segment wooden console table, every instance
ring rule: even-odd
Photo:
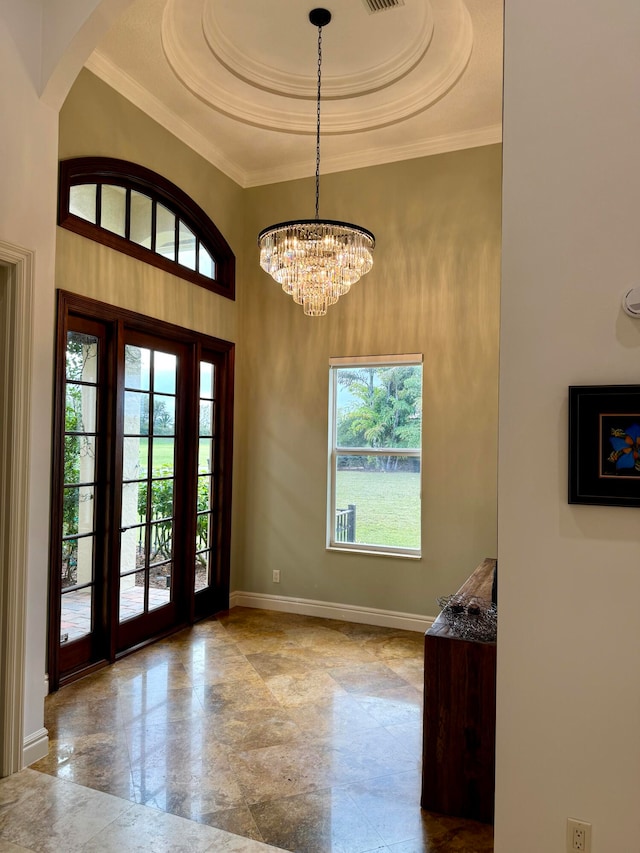
[[[422,790],[421,807],[426,810],[493,823],[494,811],[495,761],[496,659],[496,644],[458,639],[441,614],[425,635],[425,650]],[[485,558],[458,593],[491,599],[495,559]]]

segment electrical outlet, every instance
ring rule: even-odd
[[[275,583],[280,583],[280,570],[273,570],[273,574],[272,581]]]
[[[567,823],[567,845],[566,847],[567,853],[591,853],[591,824],[575,819],[568,818]]]

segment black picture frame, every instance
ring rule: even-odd
[[[604,386],[569,386],[569,504],[640,507],[640,385],[608,385]]]

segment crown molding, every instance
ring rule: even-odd
[[[466,149],[502,143],[502,124],[497,124],[482,128],[444,135],[409,144],[390,147],[373,148],[335,157],[324,156],[322,163],[323,174],[345,171],[414,159]],[[244,186],[248,188],[313,176],[313,169],[310,163],[302,164],[287,164],[274,169],[253,172]]]
[[[301,163],[285,163],[273,169],[258,170],[247,172],[231,161],[205,137],[99,52],[95,51],[84,66],[185,144],[237,183],[241,188],[249,188],[313,176],[313,164],[309,161]],[[380,165],[502,142],[502,128],[500,123],[486,127],[428,138],[410,144],[388,147],[364,148],[357,152],[334,157],[326,156],[322,160],[323,174]]]
[[[212,144],[210,140],[199,132],[105,56],[96,49],[85,63],[85,67],[185,144],[233,180],[242,187],[247,186],[248,177],[247,173],[226,157],[221,150]]]

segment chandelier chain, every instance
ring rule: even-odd
[[[336,220],[319,220],[319,199],[321,120],[322,29],[331,21],[331,13],[322,7],[309,11],[309,22],[318,29],[317,54],[317,99],[315,195],[315,219],[293,220],[276,224],[262,230],[258,237],[260,252],[260,264],[295,302],[301,305],[306,316],[323,316],[361,277],[369,272],[373,264],[372,251],[375,245],[374,235],[365,228]]]
[[[315,218],[319,220],[319,188],[320,166],[320,132],[321,88],[322,43],[322,26],[318,26],[318,56],[317,79],[317,116],[316,139],[316,170],[315,179],[316,183],[315,188]]]

